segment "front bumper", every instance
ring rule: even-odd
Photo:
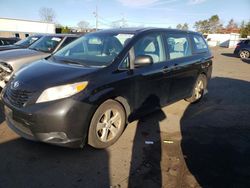
[[[5,109],[6,121],[9,127],[15,132],[26,139],[39,141],[61,146],[70,147],[82,147],[85,142],[85,139],[87,135],[88,129],[94,108],[94,106],[90,104],[83,102],[77,101],[71,98],[50,102],[31,105],[21,108],[17,108],[13,106],[9,103],[3,97],[3,101],[5,105]]]

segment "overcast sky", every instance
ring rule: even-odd
[[[93,12],[95,11],[95,6],[98,5],[98,11],[100,18],[100,28],[105,28],[110,26],[112,21],[118,20],[124,17],[129,26],[137,26],[174,27],[179,23],[188,23],[191,29],[194,22],[198,20],[210,18],[209,17],[214,14],[218,14],[224,24],[225,24],[232,18],[238,22],[250,20],[250,0],[239,0],[235,1],[223,0],[39,0],[0,0],[0,5],[1,9],[0,13],[0,17],[14,18],[34,20],[39,20],[39,9],[42,7],[46,7],[53,8],[56,14],[56,21],[63,25],[76,26],[79,21],[84,20],[89,22],[93,27],[95,24],[95,20]]]

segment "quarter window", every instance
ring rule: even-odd
[[[206,52],[208,48],[206,43],[204,39],[200,36],[198,35],[192,35],[192,37],[194,44],[194,52],[197,53]]]
[[[169,57],[170,59],[174,59],[179,58],[190,56],[192,54],[191,49],[191,48],[187,35],[181,34],[171,34],[167,36],[167,42]]]

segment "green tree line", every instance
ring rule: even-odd
[[[196,21],[194,25],[195,30],[201,33],[214,33],[229,32],[227,33],[234,32],[240,32],[241,37],[246,37],[250,35],[250,21],[246,22],[242,21],[242,22],[239,26],[232,18],[228,23],[225,27],[224,27],[218,15],[212,15],[210,18],[203,20]],[[189,28],[188,24],[186,23],[182,24],[178,24],[176,27],[177,29],[188,30]]]

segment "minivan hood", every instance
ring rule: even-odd
[[[22,84],[28,87],[29,88],[24,88],[22,89],[27,89],[35,91],[43,90],[47,88],[55,86],[83,81],[85,76],[99,69],[100,68],[95,68],[83,67],[81,66],[62,63],[56,63],[49,60],[44,59],[31,64],[25,67],[19,71],[14,75],[14,81],[18,81],[19,82],[21,87]]]
[[[29,49],[16,49],[14,50],[9,50],[1,52],[0,53],[0,60],[2,60],[6,62],[12,61],[12,60],[21,58],[25,58],[33,56],[37,56],[48,55],[48,53],[40,52],[42,51],[37,51]]]

